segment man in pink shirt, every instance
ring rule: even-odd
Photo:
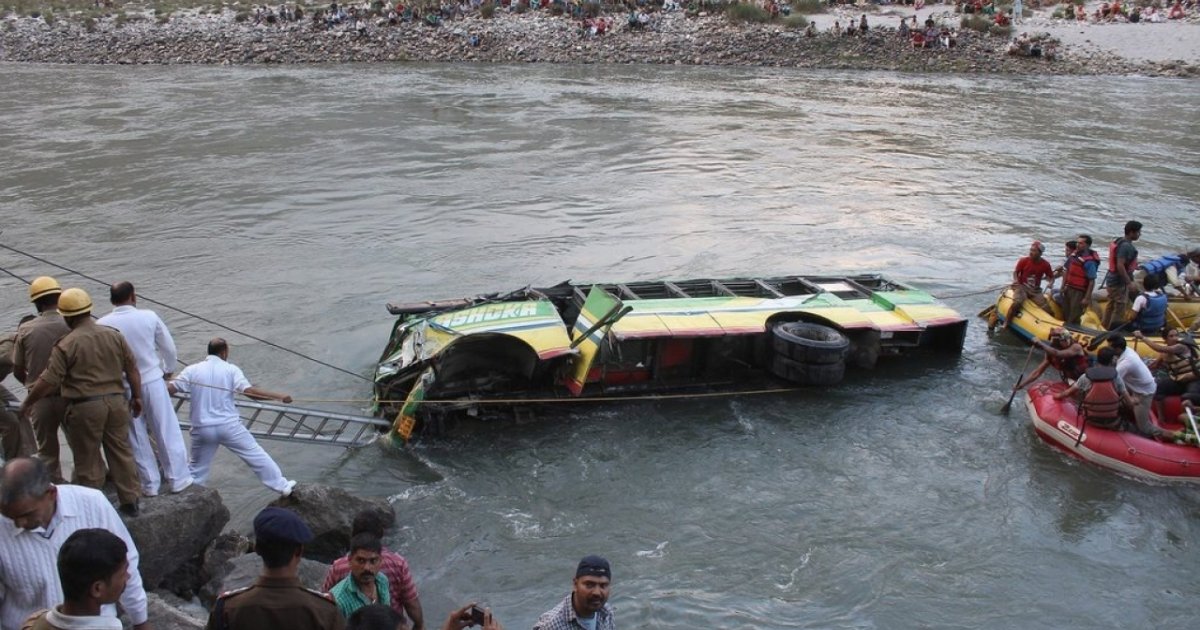
[[[391,607],[397,612],[407,614],[412,623],[411,630],[424,630],[422,611],[417,590],[406,560],[400,555],[384,547],[382,551],[379,571],[388,579]],[[367,510],[357,514],[352,524],[351,538],[360,533],[370,533],[382,540],[387,526],[384,517],[377,511]],[[344,556],[335,560],[325,578],[322,590],[327,592],[350,573],[349,557]]]

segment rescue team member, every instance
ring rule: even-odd
[[[157,496],[162,482],[159,470],[160,463],[171,494],[181,492],[194,482],[189,471],[187,450],[164,377],[173,372],[177,359],[176,346],[165,324],[154,311],[136,308],[137,298],[133,285],[127,281],[110,286],[110,301],[116,308],[96,322],[119,330],[134,354],[142,383],[141,395],[143,410],[131,425],[130,440],[144,496]]]
[[[1144,281],[1146,290],[1135,299],[1132,307],[1135,317],[1131,325],[1136,331],[1146,334],[1157,335],[1164,327],[1166,323],[1168,304],[1168,298],[1159,287],[1159,279],[1155,276],[1147,276]]]
[[[1102,321],[1105,328],[1111,330],[1122,324],[1131,299],[1137,292],[1137,288],[1131,277],[1136,269],[1138,252],[1134,244],[1140,237],[1143,225],[1137,221],[1130,221],[1125,224],[1124,235],[1113,240],[1109,245],[1108,270],[1105,279],[1107,299],[1103,314]]]
[[[73,288],[62,292],[58,308],[72,331],[54,346],[47,366],[29,392],[20,410],[25,415],[41,398],[58,389],[67,403],[66,421],[68,442],[74,457],[73,483],[99,489],[105,481],[105,463],[101,456],[102,446],[120,503],[120,511],[130,516],[138,515],[139,486],[129,439],[129,427],[132,417],[141,413],[141,381],[136,362],[121,333],[109,327],[97,325],[91,318],[92,300],[83,289]],[[126,402],[124,376],[132,391],[132,399]]]
[[[1153,276],[1158,278],[1160,287],[1164,288],[1171,287],[1187,301],[1191,301],[1191,294],[1196,293],[1196,288],[1193,284],[1196,280],[1194,276],[1189,279],[1188,268],[1200,266],[1200,246],[1192,246],[1185,252],[1163,256],[1144,263],[1140,265],[1134,275],[1135,281],[1144,282],[1145,278]]]
[[[187,367],[167,385],[170,393],[182,392],[190,395],[191,447],[190,471],[197,485],[206,485],[217,448],[223,445],[239,456],[252,469],[263,484],[284,496],[289,496],[297,482],[285,478],[277,464],[258,443],[242,423],[240,415],[234,403],[234,395],[238,392],[255,399],[272,399],[287,403],[292,402],[292,397],[252,386],[240,368],[228,362],[229,350],[227,342],[219,337],[208,342],[206,360]]]
[[[1049,310],[1049,305],[1042,292],[1041,283],[1043,279],[1050,280],[1053,276],[1053,271],[1049,263],[1041,257],[1045,251],[1044,245],[1038,241],[1034,241],[1031,245],[1028,256],[1019,259],[1013,273],[1013,301],[1005,317],[1004,328],[1010,328],[1013,320],[1026,299],[1030,299],[1044,309]]]
[[[0,384],[0,445],[3,457],[6,461],[31,455],[36,449],[36,441],[29,419],[12,412],[8,408],[10,404],[16,406],[19,401],[8,389]],[[0,381],[2,381],[12,372],[13,364],[12,360],[15,343],[16,333],[0,337]],[[22,319],[21,323],[34,319],[34,316],[30,315]]]
[[[49,360],[51,351],[57,342],[69,333],[70,329],[56,308],[62,289],[54,278],[43,276],[34,279],[29,287],[29,297],[39,314],[34,320],[21,325],[18,329],[13,351],[14,375],[28,390],[33,388]],[[45,461],[55,482],[60,483],[64,481],[60,460],[60,443],[58,433],[66,413],[66,403],[57,390],[51,390],[35,405],[31,407],[31,420],[37,445],[37,456]]]
[[[1118,352],[1110,347],[1105,347],[1100,350],[1097,356],[1097,364],[1089,369],[1069,389],[1053,394],[1054,399],[1059,400],[1082,393],[1082,400],[1079,407],[1082,416],[1087,424],[1105,429],[1117,429],[1121,428],[1120,407],[1123,402],[1131,407],[1135,404],[1113,364]]]
[[[1145,343],[1161,355],[1150,365],[1151,369],[1165,368],[1169,374],[1156,380],[1155,405],[1160,418],[1164,417],[1163,399],[1168,396],[1179,395],[1193,403],[1200,402],[1200,353],[1193,338],[1181,336],[1179,329],[1168,327],[1164,334],[1164,345],[1147,338],[1139,331],[1134,333],[1135,337]]]
[[[1034,341],[1045,353],[1045,357],[1033,372],[1016,386],[1018,390],[1037,380],[1045,371],[1049,367],[1053,367],[1058,371],[1063,382],[1071,383],[1079,379],[1089,367],[1089,361],[1087,351],[1080,342],[1072,338],[1066,329],[1059,327],[1053,327],[1050,333],[1050,344],[1038,339]]]
[[[1183,432],[1164,431],[1151,421],[1150,412],[1156,390],[1156,382],[1148,366],[1134,350],[1128,347],[1125,338],[1119,335],[1115,335],[1109,338],[1108,343],[1118,354],[1116,367],[1129,392],[1134,404],[1133,409],[1138,432],[1147,437],[1170,440],[1181,437]]]
[[[302,587],[298,577],[298,570],[305,544],[314,539],[311,530],[293,511],[279,507],[266,507],[254,518],[255,551],[263,560],[262,573],[254,585],[222,594],[217,600],[209,617],[206,630],[342,630],[346,623],[330,595]]]
[[[1079,325],[1082,315],[1089,307],[1100,262],[1099,254],[1091,249],[1092,239],[1088,234],[1080,234],[1077,238],[1075,252],[1069,257],[1065,266],[1062,291],[1064,299],[1064,323],[1070,325]]]

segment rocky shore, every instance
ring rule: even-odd
[[[1081,47],[1060,47],[1056,60],[1006,55],[1008,38],[961,30],[956,47],[948,50],[917,49],[890,28],[876,28],[859,37],[836,37],[825,30],[812,37],[781,23],[733,24],[723,15],[686,16],[680,12],[654,14],[650,28],[630,29],[623,15],[613,15],[613,29],[600,36],[582,35],[578,20],[542,12],[516,13],[498,12],[493,18],[469,17],[440,25],[371,23],[362,33],[345,24],[327,30],[308,21],[270,24],[238,21],[231,10],[220,14],[177,13],[165,19],[124,20],[111,17],[88,21],[60,17],[49,24],[41,17],[6,17],[0,28],[0,61],[81,64],[279,64],[411,61],[533,63],[675,64],[1011,74],[1200,76],[1200,64],[1187,61],[1137,61],[1104,54]]]

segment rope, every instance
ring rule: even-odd
[[[932,295],[936,299],[943,300],[954,299],[973,296],[982,294],[991,293],[1011,285],[1011,283],[1005,283],[977,291],[956,294],[938,295]]]
[[[243,331],[219,323],[210,319],[174,306],[155,300],[139,293],[138,297],[145,301],[182,314],[217,327],[256,341],[358,379],[373,382],[370,378],[278,344]],[[0,243],[0,248],[25,256],[40,262],[103,285],[112,286],[109,283],[76,270],[55,263],[40,257]],[[31,282],[5,269],[0,268],[3,272],[28,284]]]

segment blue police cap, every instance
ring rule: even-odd
[[[266,507],[255,517],[253,526],[256,537],[267,538],[301,544],[309,543],[314,537],[312,531],[295,512],[281,507]]]

